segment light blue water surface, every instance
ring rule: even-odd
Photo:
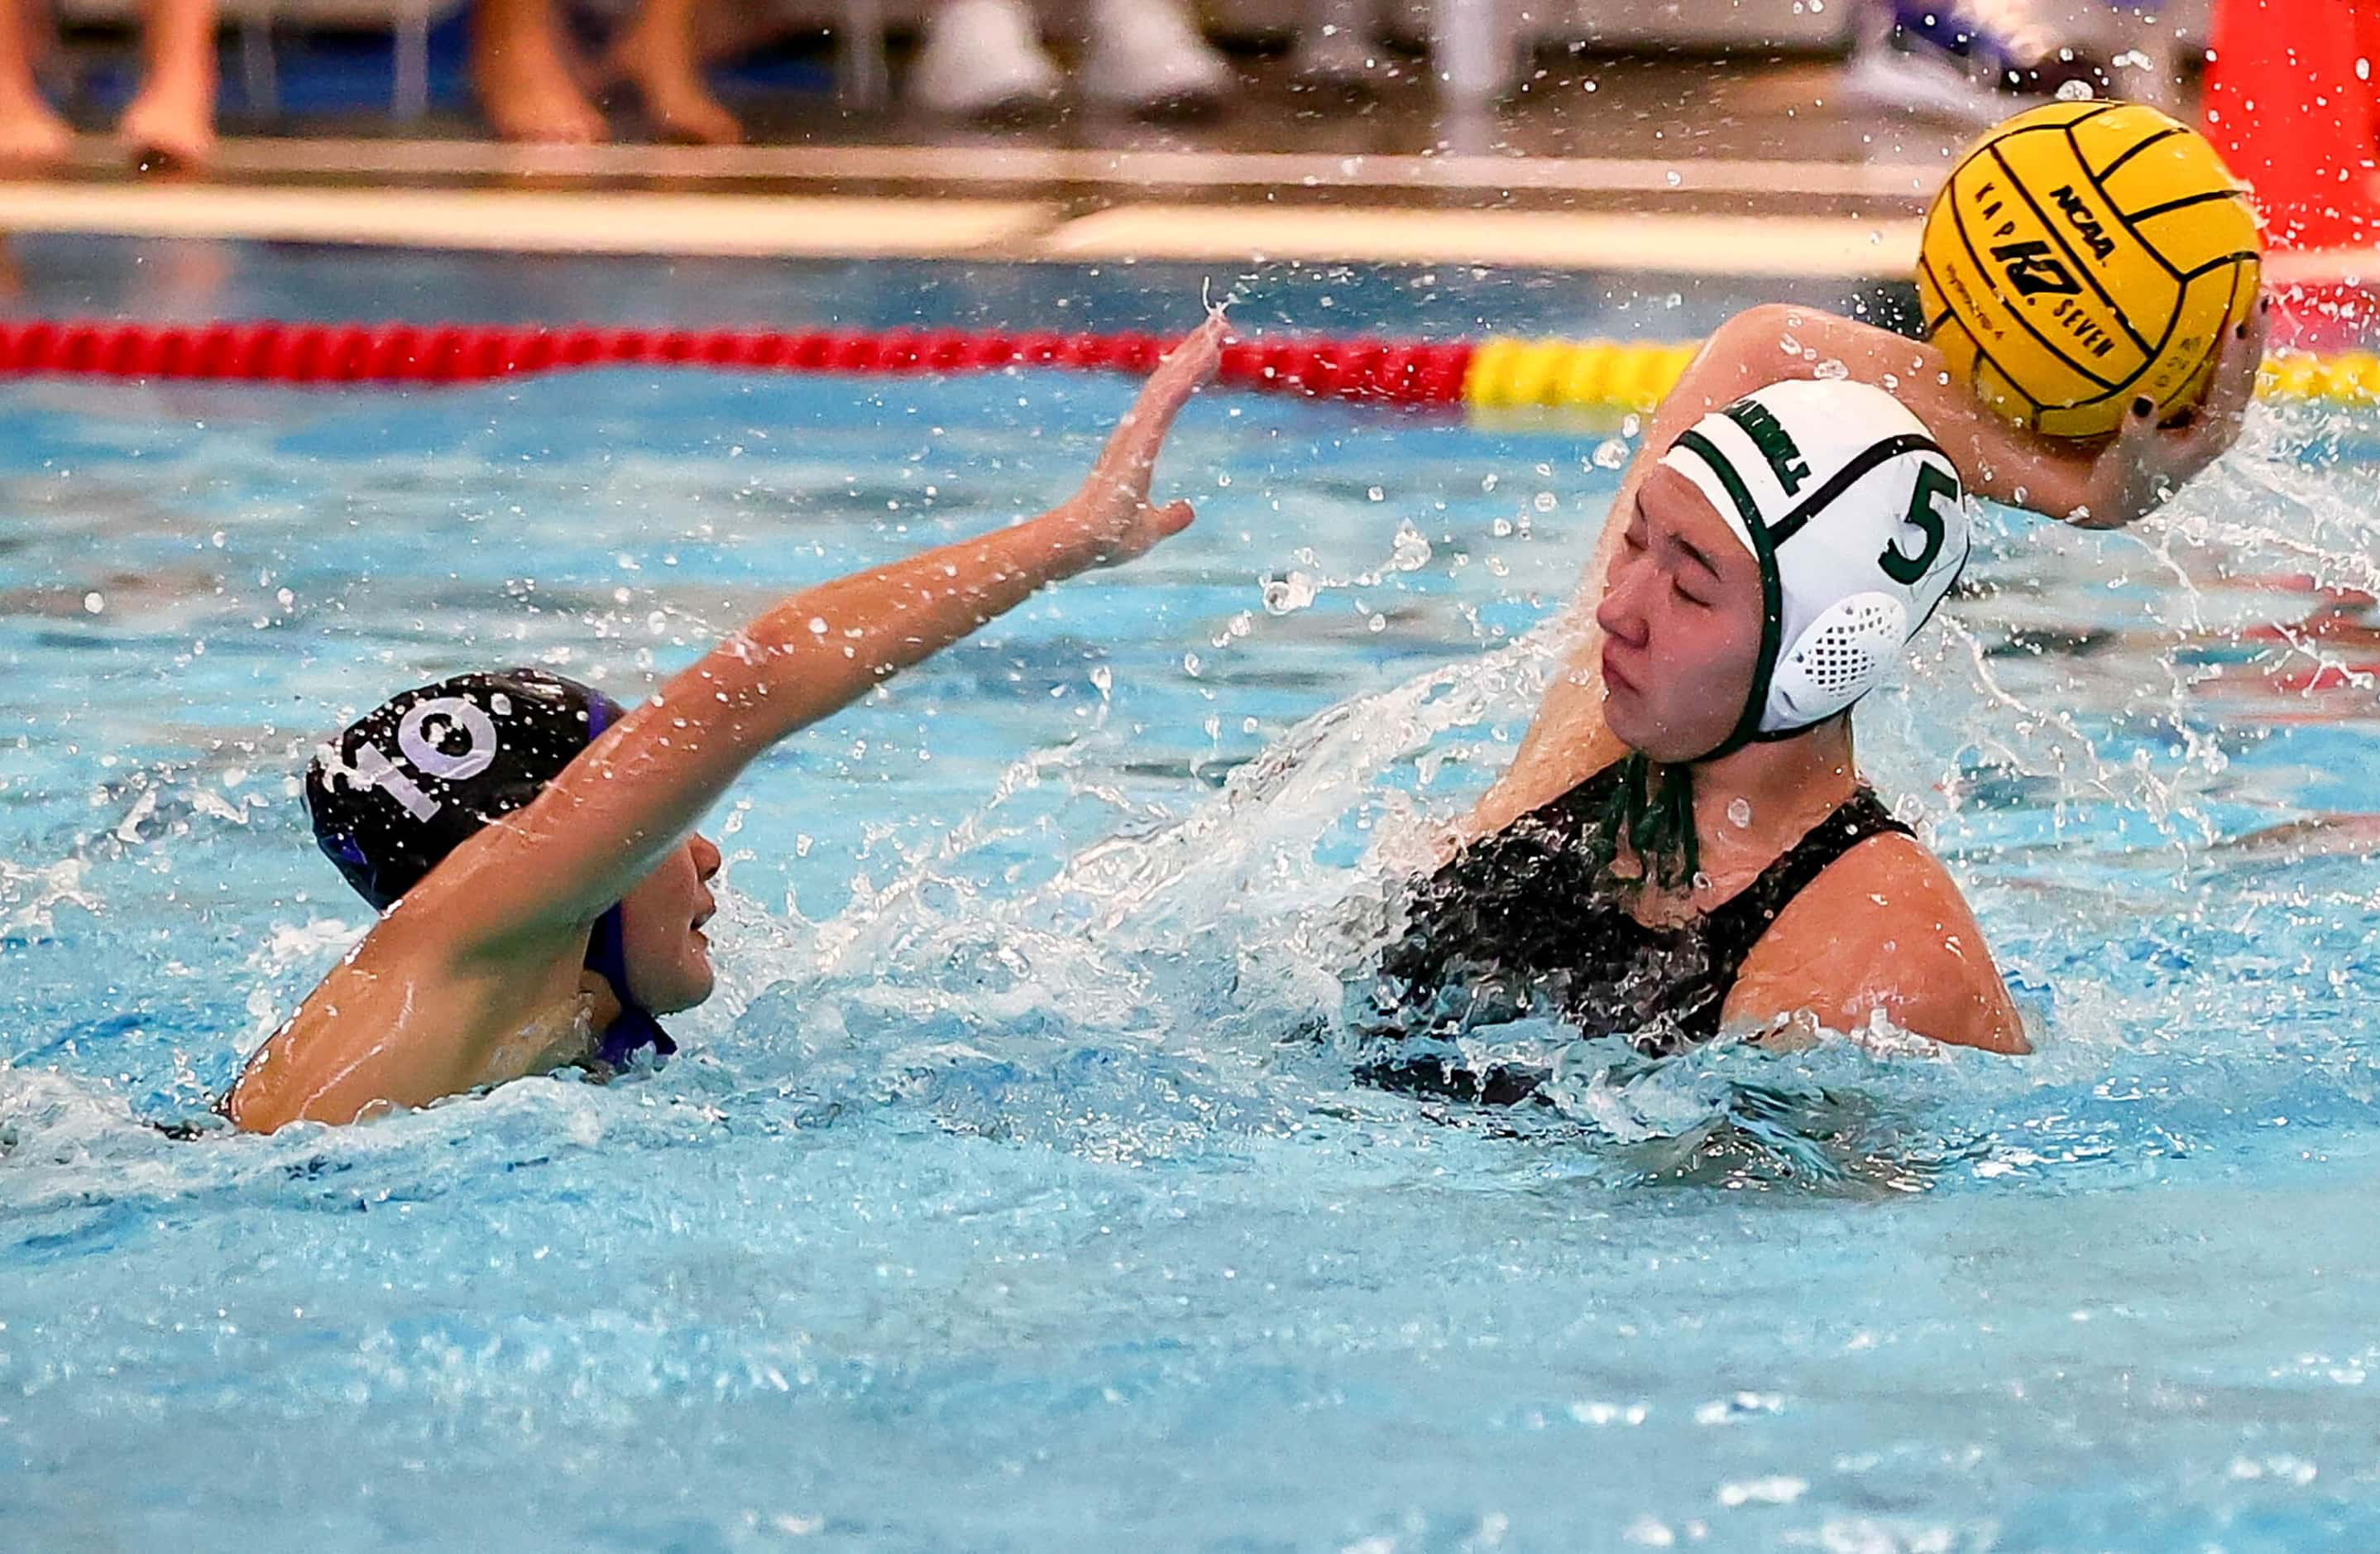
[[[633,696],[779,593],[1039,508],[1072,487],[1129,386],[1062,374],[866,382],[616,371],[425,394],[19,382],[0,392],[0,1547],[11,1548],[1289,1548],[2354,1549],[2380,1544],[2380,1127],[2375,1127],[2373,638],[2373,427],[2272,419],[2165,518],[2125,537],[2083,536],[1996,513],[1966,595],[1859,722],[1870,772],[1949,856],[2039,1037],[2019,1062],[1836,1040],[1791,1057],[1716,1050],[1646,1067],[1598,1045],[1568,1049],[1559,1106],[1500,1117],[1356,1088],[1334,1029],[1338,981],[1384,928],[1402,860],[1508,759],[1546,666],[1541,635],[1587,552],[1632,444],[1621,428],[1505,427],[1217,393],[1187,413],[1160,484],[1199,504],[1199,526],[1133,567],[1069,583],[766,759],[715,822],[730,856],[720,1001],[680,1023],[680,1059],[606,1088],[554,1078],[352,1130],[174,1143],[147,1124],[194,1117],[366,918],[309,843],[291,782],[318,737],[392,690],[478,664],[540,662]],[[1179,269],[662,266],[35,240],[20,246],[21,312],[1179,327],[1203,277]],[[1282,270],[1243,278],[1248,327],[1693,334],[1755,295],[1526,275]]]

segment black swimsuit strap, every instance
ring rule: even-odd
[[[1739,967],[1785,907],[1854,846],[1878,834],[1914,835],[1909,826],[1891,816],[1871,789],[1863,786],[1762,872],[1755,881],[1707,914],[1708,935],[1715,968],[1724,968],[1725,982],[1731,984]]]

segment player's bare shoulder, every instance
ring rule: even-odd
[[[1940,859],[1911,835],[1887,832],[1848,850],[1791,902],[1746,959],[1730,1006],[1730,1021],[1807,1011],[1831,1029],[1864,1026],[1879,1010],[1895,1025],[1942,1042],[2016,1054],[2030,1049],[1988,945],[1970,906]]]

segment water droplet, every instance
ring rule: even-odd
[[[1387,624],[1383,613],[1374,613],[1367,619],[1367,628],[1370,632],[1377,633],[1383,632]]]
[[[1555,511],[1558,505],[1558,499],[1553,492],[1547,491],[1536,493],[1533,499],[1533,506],[1537,513],[1549,514]]]
[[[1630,445],[1621,437],[1612,437],[1605,440],[1597,446],[1591,458],[1595,467],[1609,470],[1617,470],[1624,467],[1630,458]]]
[[[1410,521],[1401,522],[1394,538],[1390,566],[1401,573],[1415,571],[1427,564],[1433,553],[1429,541]]]
[[[1820,363],[1814,369],[1814,376],[1821,381],[1836,382],[1847,380],[1850,374],[1848,366],[1843,361],[1831,359]]]
[[[1111,692],[1112,674],[1111,666],[1103,663],[1092,666],[1087,676],[1103,699],[1108,698]]]
[[[93,614],[101,613],[104,608],[104,601],[103,594],[94,590],[86,593],[83,600],[83,606],[87,613]]]
[[[1730,823],[1739,829],[1749,828],[1753,819],[1753,809],[1747,799],[1738,796],[1730,801],[1727,808],[1727,817]]]
[[[1262,607],[1269,615],[1285,615],[1313,604],[1318,591],[1313,577],[1301,571],[1293,571],[1284,578],[1266,578],[1261,586]]]
[[[1378,485],[1373,485],[1367,489],[1367,500],[1376,503],[1382,502],[1385,498],[1384,489]]]

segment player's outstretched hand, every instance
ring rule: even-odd
[[[1219,310],[1163,358],[1108,442],[1081,490],[1065,505],[1064,511],[1090,531],[1098,544],[1100,565],[1113,565],[1134,558],[1190,525],[1195,513],[1185,500],[1152,506],[1148,493],[1154,466],[1182,406],[1215,374],[1227,326]]]

